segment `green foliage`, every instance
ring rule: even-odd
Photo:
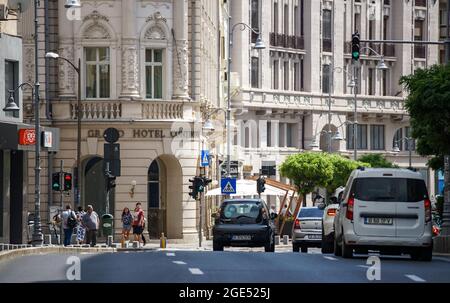
[[[446,65],[434,65],[429,68],[416,70],[414,74],[407,76],[403,76],[400,81],[410,93],[406,101],[405,106],[408,111],[411,118],[412,135],[417,141],[416,151],[423,156],[428,155],[433,155],[437,158],[442,158],[443,155],[450,154],[450,64]],[[434,159],[428,163],[435,166],[434,169],[441,167],[436,167],[441,161]]]
[[[368,154],[361,156],[359,159],[359,161],[367,163],[369,163],[371,168],[398,168],[398,166],[390,162],[381,154]]]
[[[311,192],[317,187],[325,187],[330,193],[340,186],[345,186],[348,178],[353,170],[360,166],[371,167],[370,163],[366,163],[359,161],[354,161],[337,154],[333,154],[309,152],[305,152],[289,156],[282,164],[280,168],[281,175],[288,178],[293,181],[298,188],[300,194],[305,195]]]
[[[281,175],[290,179],[298,188],[300,194],[305,195],[313,191],[315,187],[325,187],[333,179],[333,166],[327,154],[323,153],[305,152],[289,156],[281,165],[280,170]]]

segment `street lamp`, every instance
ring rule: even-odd
[[[3,110],[3,111],[8,112],[16,112],[20,110],[20,109],[16,103],[15,104],[14,98],[14,94],[15,90],[9,90],[9,95],[8,102]]]
[[[54,60],[60,59],[67,62],[77,72],[78,76],[78,85],[77,108],[77,144],[76,167],[76,174],[75,172],[76,179],[74,188],[76,189],[75,196],[75,206],[80,206],[81,188],[80,190],[81,181],[80,183],[81,175],[81,115],[81,58],[78,59],[78,66],[76,66],[69,60],[63,57],[60,57],[58,53],[52,52],[47,52],[45,57],[51,59],[56,59]],[[80,1],[66,1],[71,2],[75,3]]]
[[[410,137],[405,137],[398,140],[394,141],[394,146],[392,152],[396,154],[400,152],[401,151],[399,147],[398,143],[402,143],[404,141],[406,142],[408,146],[409,158],[409,168],[412,168],[412,143],[414,140],[414,138]]]
[[[67,8],[76,8],[81,7],[81,4],[79,0],[67,0],[65,6]]]
[[[227,74],[227,83],[228,81],[227,94],[226,126],[227,134],[227,178],[231,178],[231,133],[230,129],[231,115],[231,59],[231,51],[233,40],[233,33],[237,26],[240,26],[240,30],[244,31],[246,28],[250,30],[258,36],[253,47],[255,49],[260,50],[265,48],[265,46],[261,39],[261,33],[245,23],[242,22],[234,24],[231,28],[231,14],[228,17],[228,27],[229,31],[228,36],[228,51]]]

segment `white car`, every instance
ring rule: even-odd
[[[392,253],[397,254],[406,253],[411,255],[412,259],[417,260],[430,261],[432,257],[432,223],[431,204],[425,183],[420,173],[406,169],[360,168],[352,172],[348,180],[344,194],[335,218],[334,228],[335,232],[334,249],[335,255],[351,259],[354,250],[359,251],[378,250],[382,253]]]
[[[345,187],[338,187],[332,197],[330,197],[331,203],[326,206],[324,210],[322,222],[322,236],[321,249],[322,253],[334,253],[334,220],[336,212],[339,207],[339,201],[342,197]]]

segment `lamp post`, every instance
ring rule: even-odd
[[[355,85],[354,85],[353,91],[354,89],[354,110],[353,133],[353,138],[354,156],[354,160],[357,161],[357,128],[358,124],[357,117],[357,98],[358,80],[359,80],[357,76],[358,74],[358,64],[354,64],[354,70],[352,83],[353,81]],[[363,47],[360,51],[361,52],[366,49],[371,51],[376,54],[379,58],[380,60],[376,68],[379,70],[386,70],[390,68],[385,64],[384,60],[384,56],[378,53],[378,52],[371,48],[367,46]]]
[[[227,178],[231,178],[231,133],[230,129],[231,115],[231,60],[231,53],[233,37],[233,33],[237,26],[240,26],[240,30],[243,31],[247,28],[257,35],[258,37],[253,48],[258,50],[266,48],[262,41],[260,32],[255,30],[250,26],[242,22],[234,24],[231,28],[231,17],[229,14],[228,19],[228,51],[227,74],[227,80],[228,84],[227,91],[226,127],[227,131]]]
[[[394,145],[393,152],[395,153],[399,153],[400,151],[400,149],[398,143],[405,141],[406,142],[408,146],[409,158],[409,168],[412,168],[412,144],[411,144],[414,140],[414,138],[410,137],[405,137],[398,140],[394,141]]]
[[[81,181],[80,183],[81,173],[81,168],[80,170],[81,164],[81,58],[78,59],[78,66],[76,66],[69,60],[63,57],[60,57],[59,54],[52,52],[48,52],[44,57],[51,59],[60,59],[67,62],[78,74],[78,83],[77,106],[77,143],[76,166],[76,172],[75,174],[76,178],[75,187],[76,191],[75,192],[75,207],[80,206],[81,188],[80,190]],[[73,0],[69,2],[74,2]]]

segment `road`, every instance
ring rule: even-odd
[[[442,257],[435,257],[432,262],[423,262],[413,261],[407,256],[382,256],[380,266],[380,280],[369,281],[366,274],[370,265],[366,265],[368,256],[359,255],[352,259],[345,259],[331,255],[322,255],[317,249],[311,249],[308,254],[290,252],[286,250],[276,253],[265,253],[254,249],[247,251],[233,249],[221,252],[179,250],[127,252],[96,254],[79,253],[81,282],[151,282],[178,283],[215,282],[219,283],[246,282],[301,282],[305,283],[336,282],[380,282],[387,283],[396,282],[403,283],[450,282],[450,258]],[[67,280],[66,273],[71,264],[66,265],[69,255],[62,254],[58,255],[52,254],[21,257],[10,261],[0,262],[0,283],[11,282],[73,282]]]

